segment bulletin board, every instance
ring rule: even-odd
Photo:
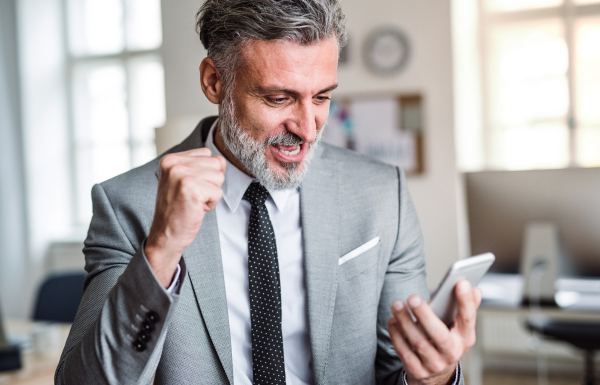
[[[329,118],[323,136],[323,141],[342,147],[348,148],[391,164],[399,166],[404,170],[408,177],[425,173],[424,153],[423,95],[413,94],[362,95],[333,98],[331,102]]]

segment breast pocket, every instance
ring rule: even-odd
[[[378,256],[380,237],[376,237],[354,249],[348,253],[339,258],[339,270],[340,278],[345,280],[369,271],[375,269],[378,261]]]

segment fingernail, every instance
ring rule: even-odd
[[[462,281],[459,285],[458,289],[458,293],[460,294],[464,294],[470,291],[471,290],[471,286],[469,282],[467,281]]]
[[[411,308],[415,308],[420,306],[422,303],[421,297],[417,295],[416,295],[409,298],[408,303]]]
[[[401,311],[404,307],[404,305],[402,301],[395,301],[392,305],[392,309],[396,312]]]

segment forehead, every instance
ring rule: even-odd
[[[268,41],[258,40],[249,41],[243,49],[244,63],[238,70],[236,74],[237,80],[245,83],[249,86],[258,86],[268,88],[292,89],[298,92],[317,92],[336,83],[337,76],[338,48],[337,40],[333,37],[308,45],[302,45],[293,41],[283,40]]]

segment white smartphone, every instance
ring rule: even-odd
[[[457,313],[457,307],[454,292],[455,285],[462,279],[467,279],[474,288],[489,269],[495,260],[494,254],[490,253],[485,253],[455,262],[450,268],[442,281],[433,292],[430,299],[429,304],[434,312],[446,325],[451,326]]]

